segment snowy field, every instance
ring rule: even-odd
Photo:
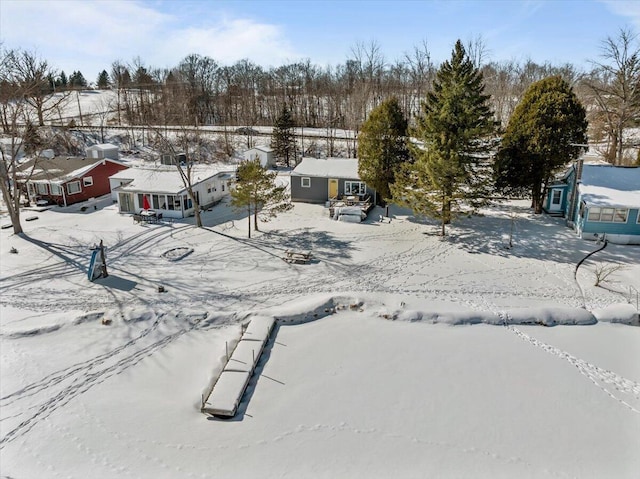
[[[382,211],[374,210],[365,224],[331,222],[323,206],[299,204],[247,240],[247,218],[236,215],[223,204],[204,214],[205,228],[197,230],[189,221],[158,225],[138,225],[105,200],[81,213],[79,205],[24,214],[39,219],[23,223],[26,237],[15,237],[9,229],[0,230],[0,469],[2,477],[157,477],[266,477],[429,477],[634,478],[640,466],[640,329],[632,316],[640,283],[640,247],[609,245],[574,273],[576,263],[599,245],[581,240],[558,219],[531,215],[525,203],[513,202],[485,211],[483,216],[459,219],[444,240],[437,236],[438,227],[396,210],[391,224],[374,221]],[[240,336],[240,325],[256,313],[281,318],[234,420],[211,419],[199,412],[201,394],[224,365],[225,343],[233,344]],[[91,247],[102,239],[107,247],[109,277],[90,284],[86,276]],[[595,263],[625,264],[602,288],[593,287]],[[286,249],[312,249],[315,259],[308,265],[290,265],[281,259]],[[522,322],[593,323],[593,311],[597,324],[546,327]],[[514,217],[514,248],[503,247]]]

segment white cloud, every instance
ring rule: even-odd
[[[633,27],[640,30],[640,3],[635,0],[603,0],[603,2],[612,13],[623,17],[628,18]]]
[[[297,58],[298,56],[277,26],[260,23],[252,20],[242,19],[225,20],[218,24],[206,27],[177,29],[170,32],[163,44],[163,50],[167,56],[173,57],[173,64],[191,53],[196,53],[210,57],[223,64],[230,64],[243,58],[247,58],[258,64],[265,66],[272,65],[279,65],[288,59]]]
[[[154,4],[131,1],[112,0],[72,1],[67,0],[39,1],[1,0],[0,5],[0,38],[6,48],[22,48],[35,51],[53,66],[66,71],[81,70],[89,81],[94,81],[99,71],[109,68],[116,59],[128,62],[139,56],[146,65],[154,67],[168,67],[176,65],[182,58],[192,53],[210,56],[220,63],[227,65],[245,57],[264,66],[282,64],[285,60],[299,57],[286,39],[280,27],[253,20],[217,18],[213,8],[209,17],[188,18],[188,9],[179,9],[176,14],[165,13],[153,7]],[[198,23],[198,27],[183,27]]]

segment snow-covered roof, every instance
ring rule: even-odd
[[[110,179],[121,180],[129,180],[128,184],[118,187],[118,191],[177,194],[185,190],[185,186],[177,169],[173,166],[158,166],[156,167],[134,167],[117,173],[111,176]],[[203,166],[194,166],[192,169],[192,184],[195,185],[202,182],[219,175],[224,178],[229,178],[228,174],[234,170],[233,166],[225,165],[223,170],[219,165],[215,166],[211,165]]]
[[[310,158],[303,158],[299,165],[292,171],[292,175],[335,178],[359,179],[358,168],[358,159],[328,158],[324,159]]]
[[[115,149],[118,150],[118,148],[116,145],[108,143],[103,143],[105,144],[97,144],[87,148],[87,150],[111,150]]]
[[[582,194],[582,198],[588,205],[601,206],[640,207],[640,167],[619,167],[611,165],[601,165],[585,164],[583,168],[582,177],[579,190]]]
[[[112,159],[73,157],[57,156],[59,157],[49,158],[41,157],[37,159],[32,159],[20,165],[20,176],[24,177],[28,176],[30,182],[46,182],[63,183],[70,180],[83,177],[89,171],[105,161],[123,165],[123,163]]]

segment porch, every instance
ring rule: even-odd
[[[347,207],[360,209],[366,217],[374,206],[371,195],[368,194],[364,195],[338,195],[335,197],[329,199],[328,203],[330,219],[334,217],[337,208]]]

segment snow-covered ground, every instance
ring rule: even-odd
[[[581,266],[574,282],[575,263],[599,245],[581,240],[558,219],[531,215],[526,203],[513,202],[485,211],[483,216],[459,219],[444,240],[437,236],[438,227],[395,209],[392,223],[377,223],[381,210],[374,210],[365,224],[332,222],[323,206],[298,204],[247,239],[247,219],[222,204],[204,214],[205,229],[194,228],[191,220],[161,225],[137,225],[107,200],[81,213],[79,205],[24,214],[39,219],[23,223],[26,237],[15,237],[9,229],[0,230],[0,469],[3,477],[477,477],[636,477],[640,465],[640,329],[632,316],[640,284],[640,247],[610,245]],[[234,420],[218,420],[199,413],[201,394],[223,366],[226,346],[239,339],[240,325],[256,313],[281,319]],[[86,274],[92,246],[102,240],[107,247],[109,277],[90,284]],[[593,288],[595,264],[625,264],[603,288]],[[315,259],[308,265],[290,265],[281,259],[286,249],[311,249]],[[518,323],[593,323],[597,324],[547,327]],[[514,218],[514,248],[504,248]],[[636,325],[610,324],[622,320]]]

